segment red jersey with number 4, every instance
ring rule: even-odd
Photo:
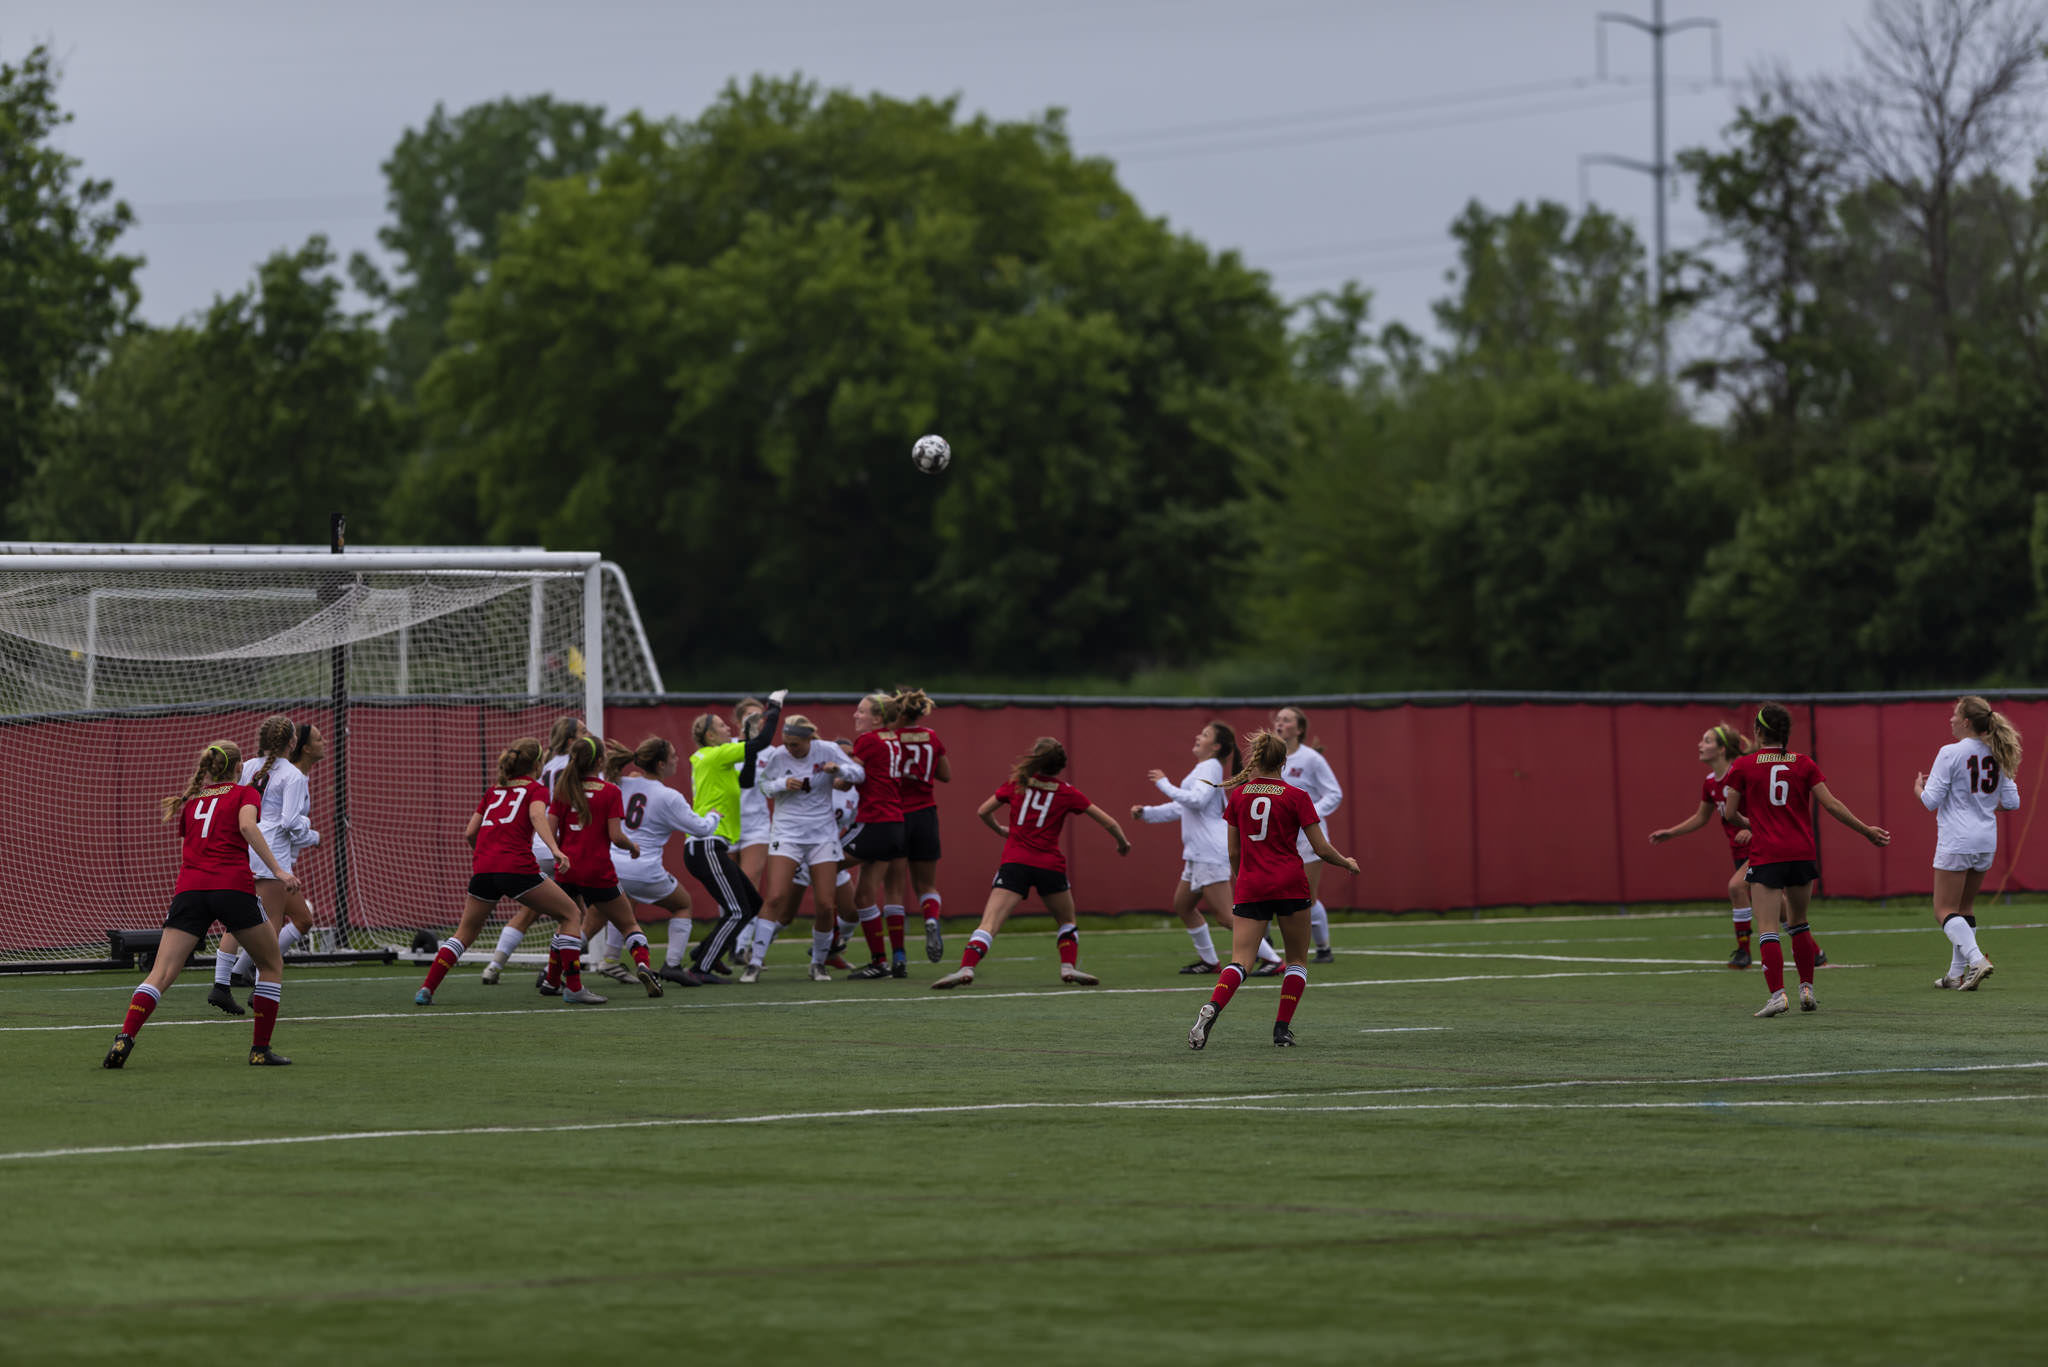
[[[1067,864],[1059,843],[1065,822],[1071,814],[1086,811],[1094,804],[1074,786],[1061,780],[1032,778],[1021,785],[1007,781],[993,795],[1010,806],[1009,834],[1001,855],[1002,862],[1020,864],[1065,873]]]
[[[472,872],[495,874],[537,874],[539,870],[533,851],[534,831],[531,818],[531,805],[536,801],[547,804],[546,790],[531,779],[520,779],[509,785],[494,786],[486,791],[475,810],[481,821],[473,851]]]
[[[1738,842],[1737,836],[1745,829],[1740,820],[1729,821],[1722,804],[1727,786],[1727,776],[1715,777],[1710,770],[1703,780],[1701,799],[1715,808],[1732,853],[1738,862],[1747,860],[1750,856],[1750,848],[1748,844]]]
[[[609,819],[624,818],[624,803],[620,788],[601,779],[585,780],[584,791],[591,812],[587,818],[578,817],[569,802],[559,796],[549,803],[549,813],[556,826],[558,843],[570,866],[563,881],[578,887],[609,887],[617,884],[609,833]]]
[[[902,761],[900,778],[901,808],[905,814],[930,809],[937,805],[933,787],[937,759],[947,754],[945,744],[928,726],[898,727],[897,736],[902,749]]]
[[[899,785],[903,754],[895,730],[865,731],[854,738],[850,753],[864,766],[865,777],[859,788],[861,798],[855,819],[862,823],[886,823],[903,821],[903,809]]]
[[[235,890],[254,894],[254,879],[250,866],[250,847],[239,826],[240,810],[253,806],[261,813],[262,795],[255,788],[239,784],[224,784],[206,788],[185,803],[179,815],[183,841],[180,873],[174,888],[174,895],[194,890]]]
[[[1724,785],[1741,795],[1741,812],[1750,822],[1752,837],[1747,848],[1751,865],[1816,860],[1811,795],[1813,789],[1827,780],[1810,756],[1790,752],[1762,751],[1736,759],[1725,776]]]
[[[1233,885],[1233,900],[1238,903],[1309,899],[1311,894],[1303,862],[1296,849],[1298,832],[1321,823],[1309,793],[1279,779],[1255,779],[1227,792],[1223,815],[1226,824],[1237,829],[1239,862]]]

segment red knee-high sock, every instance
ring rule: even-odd
[[[1057,934],[1057,948],[1060,961],[1063,966],[1073,967],[1078,965],[1078,927],[1069,925],[1060,929]]]
[[[1217,983],[1212,992],[1210,1003],[1220,1012],[1228,1003],[1245,978],[1247,970],[1233,962],[1224,966],[1219,973]]]
[[[992,935],[978,928],[970,937],[962,956],[962,967],[971,969],[976,966],[988,951],[992,943]]]
[[[426,974],[423,984],[424,989],[430,992],[436,990],[449,971],[456,965],[464,948],[462,944],[451,937],[441,945]]]
[[[644,934],[637,931],[627,942],[627,949],[632,960],[638,967],[645,968],[650,967],[650,956],[648,942]]]
[[[921,910],[925,919],[936,919],[941,915],[942,907],[942,900],[940,895],[934,891],[923,894],[920,899]]]
[[[899,955],[905,952],[905,927],[906,917],[902,908],[893,907],[885,910],[889,950],[893,953]]]
[[[158,1004],[161,993],[153,986],[146,983],[139,986],[133,994],[121,1031],[132,1037],[138,1034]]]
[[[560,953],[563,937],[558,934],[551,939],[548,957],[544,972],[544,981],[553,986],[560,986],[562,979],[562,965]]]
[[[1791,941],[1798,979],[1803,984],[1812,984],[1817,960],[1817,943],[1811,935],[1807,925],[1803,922],[1790,928]]]
[[[1753,922],[1749,919],[1742,919],[1734,921],[1734,931],[1737,945],[1740,950],[1746,951],[1750,949]]]
[[[251,1049],[263,1049],[269,1046],[281,1004],[281,983],[259,980],[251,991],[250,1008],[254,1015]]]
[[[579,937],[563,935],[555,937],[551,951],[551,970],[548,980],[561,983],[570,991],[581,991],[580,956],[583,944]]]
[[[1774,931],[1761,935],[1760,954],[1767,990],[1774,994],[1784,990],[1784,958],[1779,936]]]
[[[886,958],[887,946],[884,936],[883,919],[876,908],[865,909],[877,912],[871,916],[863,916],[860,925],[872,960]]]
[[[1290,963],[1286,968],[1281,989],[1276,1021],[1281,1024],[1290,1023],[1306,988],[1307,978],[1305,966]]]

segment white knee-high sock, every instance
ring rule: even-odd
[[[254,975],[253,956],[245,949],[238,954],[235,960],[233,969],[234,973]]]
[[[607,923],[599,938],[599,953],[601,962],[620,962],[625,936],[618,926]]]
[[[1257,959],[1262,963],[1276,963],[1281,962],[1281,955],[1262,937],[1258,943]]]
[[[217,986],[225,987],[229,985],[237,954],[224,952],[217,948],[214,970],[214,981]]]
[[[665,967],[676,968],[682,964],[686,955],[693,927],[691,918],[686,915],[671,916],[668,925],[668,939],[664,957]]]
[[[523,933],[511,925],[501,928],[496,946],[492,955],[492,961],[502,967],[523,941]]]
[[[1309,909],[1311,935],[1314,946],[1318,949],[1326,949],[1330,947],[1330,933],[1328,915],[1325,905],[1316,899]]]
[[[289,952],[303,937],[303,932],[293,923],[288,921],[280,930],[278,936],[279,946],[281,955]]]
[[[1205,921],[1197,926],[1188,929],[1188,933],[1201,963],[1215,965],[1218,961],[1209,925]]]
[[[811,964],[822,967],[825,959],[829,956],[834,936],[832,931],[819,931],[813,930],[811,938]]]
[[[1978,946],[1974,929],[1963,915],[1954,915],[1943,922],[1942,929],[1954,947],[1966,957],[1967,964],[1973,966],[1986,957]]]

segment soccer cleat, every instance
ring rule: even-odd
[[[1276,1047],[1294,1047],[1297,1042],[1289,1024],[1276,1021],[1273,1030],[1273,1042]]]
[[[480,983],[487,986],[499,984],[503,965],[495,961],[486,964],[480,976]]]
[[[934,981],[930,985],[932,989],[941,990],[972,984],[975,979],[975,969],[964,966]]]
[[[889,976],[893,979],[908,979],[907,961],[899,957],[891,963]]]
[[[824,962],[827,968],[841,971],[848,970],[851,966],[841,953],[835,952],[830,954]]]
[[[103,1061],[103,1069],[119,1069],[123,1067],[134,1046],[134,1038],[126,1033],[117,1033],[112,1045]]]
[[[1732,969],[1746,969],[1751,966],[1752,961],[1750,952],[1746,949],[1738,947],[1731,954],[1728,960],[1728,966]]]
[[[1829,961],[1825,950],[1816,947],[1815,967],[1821,967],[1828,966]]]
[[[1199,1007],[1196,1021],[1188,1034],[1188,1045],[1193,1050],[1200,1050],[1205,1047],[1209,1033],[1219,1013],[1218,1008],[1212,1003],[1205,1002]]]
[[[599,975],[623,983],[629,983],[635,980],[636,974],[619,961],[606,961],[600,963],[594,971]]]
[[[1812,985],[1803,982],[1800,986],[1800,1011],[1805,1012],[1812,1012],[1817,1010],[1817,1004]]]
[[[1334,952],[1331,946],[1325,945],[1314,948],[1311,958],[1311,962],[1322,964],[1335,963],[1335,957]]]
[[[752,984],[759,980],[762,970],[762,965],[750,962],[740,972],[738,981],[743,984]]]
[[[1974,991],[1982,981],[1992,975],[1995,966],[1986,957],[1970,967],[1957,984],[1958,991]]]
[[[1934,986],[1938,989],[1956,989],[1962,980],[1960,976],[1945,974],[1935,980]]]
[[[936,963],[942,959],[944,951],[944,943],[941,922],[936,918],[927,917],[924,923],[924,943],[928,961]]]
[[[1282,967],[1279,961],[1267,961],[1260,963],[1255,967],[1250,976],[1257,977],[1265,977],[1280,976],[1282,972]]]
[[[553,997],[562,995],[563,989],[560,984],[550,984],[544,977],[536,982],[536,989],[541,995]]]
[[[1216,975],[1220,970],[1220,962],[1210,962],[1198,960],[1183,967],[1179,972],[1184,975]]]
[[[231,974],[229,986],[233,987],[250,988],[254,986],[254,973],[248,973],[236,972]]]
[[[588,1005],[597,1005],[606,1004],[609,999],[588,988],[584,988],[571,991],[566,991],[561,994],[562,1001],[567,1004]]]
[[[1769,997],[1763,1007],[1753,1014],[1755,1018],[1771,1018],[1785,1013],[1790,1009],[1787,997],[1783,991],[1779,991]]]
[[[292,1062],[289,1058],[276,1053],[268,1046],[254,1048],[250,1049],[249,1062],[250,1066],[289,1066]]]
[[[245,1008],[236,1000],[228,986],[216,982],[206,999],[208,1004],[231,1016],[241,1016],[246,1014]]]
[[[829,982],[833,980],[831,973],[823,963],[813,962],[808,967],[808,977],[811,982]],[[861,976],[857,973],[849,976]]]
[[[638,982],[645,988],[647,996],[651,998],[658,998],[664,995],[662,981],[650,967],[636,964],[634,975]]]
[[[889,966],[885,960],[875,959],[848,974],[848,980],[874,980],[885,979],[890,976]]]
[[[432,990],[423,986],[417,990],[414,1000],[415,1005],[424,1006],[433,1005],[434,997]]]
[[[683,986],[699,986],[709,984],[716,984],[721,981],[688,965],[664,966],[657,974],[665,981]]]
[[[1099,978],[1072,965],[1062,965],[1060,974],[1061,982],[1072,985],[1095,986],[1101,982]]]

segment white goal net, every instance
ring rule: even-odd
[[[252,758],[261,719],[278,712],[320,728],[327,757],[307,772],[321,844],[300,854],[297,868],[316,913],[306,952],[406,948],[419,930],[442,931],[456,918],[470,863],[460,832],[505,743],[521,735],[544,736],[556,717],[574,712],[600,730],[604,693],[661,691],[624,577],[595,555],[536,552],[349,553],[343,554],[0,554],[0,763],[11,779],[0,799],[0,823],[13,864],[0,886],[0,968],[108,960],[111,931],[159,927],[178,868],[179,838],[158,816],[158,799],[181,791],[205,745],[227,738]]]

